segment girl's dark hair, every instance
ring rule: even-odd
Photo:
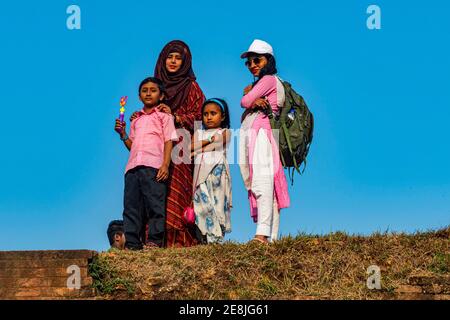
[[[201,110],[202,115],[203,115],[204,109],[207,104],[213,103],[219,106],[223,115],[224,115],[224,119],[221,124],[221,128],[225,128],[229,129],[230,127],[230,117],[228,105],[225,100],[218,98],[210,98],[212,99],[207,99],[203,104]]]
[[[273,55],[269,54],[263,54],[262,56],[266,57],[267,60],[267,64],[261,69],[260,74],[258,78],[255,82],[255,84],[266,75],[273,75],[277,73],[276,62],[275,58]]]
[[[155,77],[148,77],[141,82],[139,86],[139,92],[138,90],[139,95],[143,86],[144,85],[151,82],[157,85],[161,93],[165,95],[166,96],[165,86],[161,80]]]

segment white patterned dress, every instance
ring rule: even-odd
[[[194,184],[197,180],[193,198],[194,209],[196,216],[196,224],[204,236],[206,236],[208,243],[215,243],[222,242],[225,234],[231,232],[231,216],[230,216],[232,204],[231,189],[231,180],[228,163],[226,157],[226,148],[216,148],[215,151],[205,152],[196,155],[194,175]],[[222,131],[216,129],[201,131],[200,136],[204,139]]]

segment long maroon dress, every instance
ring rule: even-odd
[[[195,227],[189,227],[184,223],[183,216],[184,209],[191,204],[193,192],[192,183],[193,185],[193,164],[189,164],[181,163],[176,165],[172,163],[170,173],[167,201],[166,236],[166,240],[167,247],[186,247],[198,244]],[[201,117],[201,107],[205,99],[204,95],[197,83],[193,81],[189,94],[184,104],[179,107],[175,113],[180,118],[180,123],[176,123],[176,127],[186,129],[190,131],[192,137],[194,126],[194,121],[200,121]]]

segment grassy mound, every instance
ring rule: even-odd
[[[100,254],[89,268],[100,298],[111,299],[385,299],[394,297],[396,288],[407,283],[409,277],[416,275],[436,276],[448,278],[450,271],[450,227],[438,231],[412,234],[374,234],[368,237],[350,236],[339,232],[324,236],[300,235],[293,237],[285,237],[275,243],[266,246],[258,243],[240,244],[230,242],[220,245],[206,245],[189,248],[165,249],[155,249],[137,252],[112,250]],[[371,264],[381,268],[381,290],[369,290],[365,284],[368,278],[367,269]]]

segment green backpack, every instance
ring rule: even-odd
[[[292,178],[289,170],[290,179],[293,184],[293,174],[295,170],[301,174],[304,172],[306,165],[306,160],[313,137],[314,121],[313,115],[308,108],[302,96],[297,93],[291,86],[291,84],[280,79],[283,85],[285,92],[285,101],[284,105],[281,109],[279,116],[274,115],[270,106],[269,109],[269,116],[271,127],[279,130],[279,145],[280,157],[284,168],[292,168]],[[302,164],[304,164],[303,170],[299,171]]]

